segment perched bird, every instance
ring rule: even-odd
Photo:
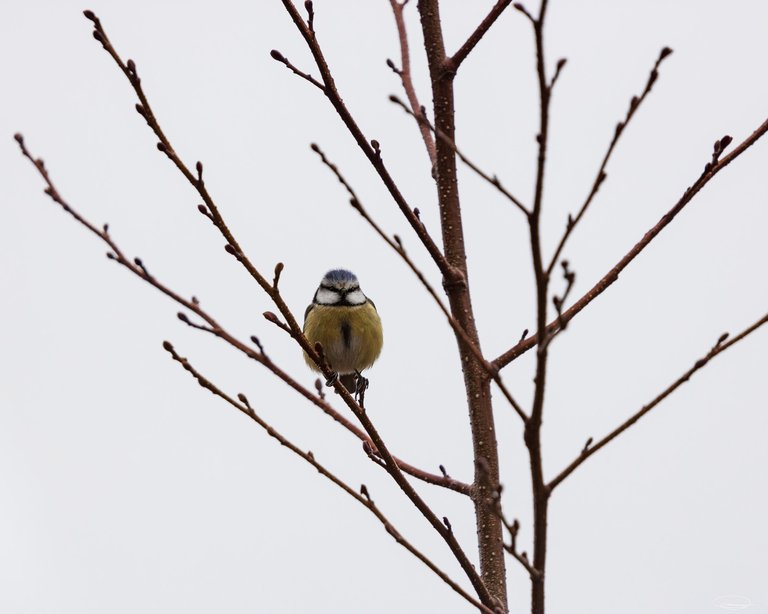
[[[372,365],[380,354],[383,343],[382,325],[374,303],[363,294],[356,276],[348,270],[335,269],[326,273],[316,291],[312,302],[306,310],[303,330],[310,344],[320,343],[327,361],[335,373],[341,376],[341,381],[350,392],[363,392],[367,383],[360,373]],[[305,360],[313,370],[320,370],[305,352]]]

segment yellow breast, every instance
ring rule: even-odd
[[[306,315],[304,326],[304,333],[312,345],[319,342],[332,369],[340,374],[354,373],[369,368],[379,356],[383,345],[383,333],[380,319],[374,306],[369,302],[362,305],[352,306],[341,306],[313,305]],[[305,359],[312,369],[318,369],[305,353]]]

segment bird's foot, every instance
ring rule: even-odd
[[[363,376],[360,372],[356,370],[355,372],[356,378],[356,390],[359,394],[359,392],[364,392],[369,386],[369,380]]]
[[[339,378],[339,374],[335,371],[333,371],[330,376],[326,379],[325,385],[328,387],[333,387],[335,383]]]
[[[365,392],[369,385],[369,380],[363,376],[360,372],[356,370],[355,373],[356,377],[355,382],[355,400],[358,401],[361,406],[364,406],[364,400]]]

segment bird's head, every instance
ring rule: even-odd
[[[348,306],[361,305],[366,303],[367,299],[360,289],[359,283],[357,278],[354,274],[347,270],[341,269],[335,269],[328,272],[323,278],[315,294],[314,303],[321,305],[329,305]]]

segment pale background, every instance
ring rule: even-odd
[[[197,386],[160,347],[165,338],[229,392],[245,392],[265,418],[355,486],[363,481],[397,526],[457,578],[463,578],[445,547],[352,438],[257,366],[177,321],[172,303],[104,258],[105,248],[41,195],[41,180],[19,155],[11,134],[22,130],[33,153],[44,158],[63,196],[97,225],[107,221],[121,247],[186,296],[194,293],[225,324],[244,336],[259,334],[271,356],[309,386],[313,379],[292,342],[260,316],[270,303],[223,249],[223,241],[195,209],[198,198],[156,147],[126,80],[92,37],[81,9],[94,9],[123,58],[133,57],[162,125],[185,160],[204,160],[208,185],[251,258],[267,273],[284,261],[283,291],[300,315],[326,269],[343,265],[355,271],[380,310],[387,334],[384,354],[370,374],[369,411],[392,451],[433,472],[441,462],[459,479],[471,478],[470,439],[458,361],[450,329],[411,274],[348,206],[344,192],[307,147],[314,140],[340,165],[375,218],[390,232],[399,232],[417,261],[439,287],[436,271],[322,94],[269,58],[272,47],[315,75],[308,52],[279,1],[155,2],[3,0],[1,17],[0,188],[0,613],[468,612],[470,608],[387,535],[371,515],[239,414]],[[548,612],[718,613],[717,598],[735,594],[751,601],[750,612],[768,612],[767,333],[763,330],[720,357],[629,433],[590,460],[555,493],[551,505]],[[767,117],[768,5],[761,1],[552,1],[546,37],[549,65],[568,57],[552,106],[551,155],[545,199],[546,247],[552,249],[569,213],[582,203],[612,132],[664,44],[674,49],[653,92],[625,134],[599,197],[566,251],[578,276],[574,296],[583,293],[672,205],[700,173],[716,139],[730,133],[738,143]],[[706,352],[722,331],[743,329],[766,311],[767,142],[761,142],[715,179],[609,290],[578,317],[554,346],[544,432],[545,472],[551,477],[577,453],[589,436],[599,437],[656,394]],[[437,238],[437,213],[423,145],[411,120],[385,98],[401,87],[383,61],[400,57],[388,1],[317,0],[316,26],[342,94],[368,136],[381,141],[385,162]],[[456,81],[460,146],[527,202],[531,198],[537,112],[530,27],[510,8],[467,61]],[[525,226],[518,212],[463,168],[462,185],[471,281],[484,350],[496,357],[532,325],[533,294]],[[499,399],[497,407],[507,511],[521,518],[523,544],[531,537],[527,460],[516,415]],[[451,0],[442,3],[448,48],[455,51],[493,3]],[[475,548],[472,509],[460,496],[420,486],[440,516],[447,515],[469,552]],[[430,106],[415,6],[408,6],[412,51],[423,103]],[[518,399],[530,403],[531,355],[503,372]],[[507,562],[512,612],[528,609],[528,582],[519,564]]]

